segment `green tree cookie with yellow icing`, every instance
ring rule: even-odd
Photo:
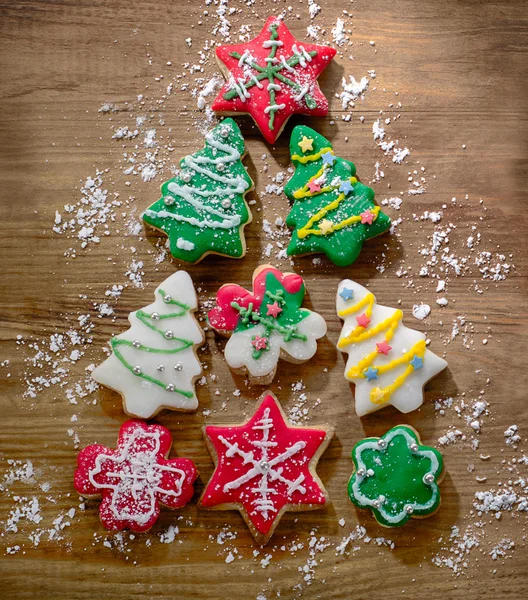
[[[243,228],[251,221],[251,213],[245,200],[245,195],[254,185],[242,163],[245,148],[242,133],[233,119],[226,119],[205,136],[205,148],[181,159],[178,175],[164,183],[161,188],[162,197],[147,209],[142,216],[144,222],[168,234],[171,254],[176,258],[193,263],[197,262],[210,253],[236,258],[244,257],[246,250]]]
[[[288,255],[301,255],[313,253],[324,253],[338,266],[348,266],[357,259],[364,241],[387,231],[392,223],[374,202],[374,191],[360,182],[356,176],[356,166],[348,160],[335,156],[330,142],[311,128],[301,125],[294,128],[290,142],[290,152],[296,171],[283,190],[294,203],[285,223],[293,229],[292,238],[287,250]]]
[[[348,488],[349,497],[353,503],[362,508],[369,508],[379,523],[386,527],[397,527],[403,525],[412,517],[428,517],[437,511],[441,501],[439,484],[443,477],[443,459],[441,454],[434,448],[422,444],[416,431],[411,427],[404,425],[397,425],[380,438],[367,438],[357,443],[352,452],[355,471],[349,481]]]

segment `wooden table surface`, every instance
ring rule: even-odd
[[[103,360],[102,349],[112,334],[126,330],[128,312],[150,303],[154,287],[182,265],[162,256],[164,237],[134,227],[140,211],[158,197],[158,188],[179,158],[202,147],[200,127],[209,126],[193,95],[217,72],[210,41],[222,44],[217,3],[166,1],[21,0],[0,5],[1,259],[1,433],[0,516],[2,598],[14,598],[278,598],[514,598],[528,597],[525,512],[514,509],[477,515],[474,493],[512,485],[520,499],[527,465],[521,463],[527,428],[525,350],[528,344],[526,290],[526,30],[525,3],[513,1],[329,1],[311,21],[307,2],[228,2],[234,41],[245,24],[255,36],[268,14],[284,12],[294,35],[304,40],[308,24],[320,26],[319,41],[332,43],[331,30],[341,16],[349,39],[320,81],[331,102],[330,115],[308,122],[332,140],[336,154],[354,161],[363,180],[372,182],[378,201],[403,194],[401,210],[385,209],[398,224],[397,232],[366,243],[358,262],[346,269],[334,268],[325,258],[276,259],[282,237],[269,240],[262,223],[286,216],[289,204],[283,195],[264,194],[274,175],[289,166],[288,140],[292,125],[307,121],[293,118],[274,148],[267,146],[246,117],[240,120],[250,154],[245,163],[256,184],[253,222],[247,229],[248,256],[239,261],[210,257],[189,269],[203,302],[211,299],[220,284],[232,281],[248,284],[268,242],[275,246],[269,261],[283,270],[294,270],[306,277],[310,305],[326,317],[330,331],[309,365],[282,366],[271,387],[288,411],[306,395],[307,424],[332,423],[337,432],[317,469],[333,501],[326,510],[284,516],[268,547],[257,547],[238,512],[204,512],[193,502],[177,513],[164,510],[150,534],[108,534],[99,523],[97,501],[80,510],[72,479],[78,449],[96,441],[112,447],[125,416],[117,393],[87,388],[87,367]],[[334,348],[341,326],[334,312],[334,289],[344,276],[371,286],[381,304],[403,308],[406,325],[428,332],[432,350],[446,357],[450,367],[427,386],[423,408],[405,416],[390,408],[361,419],[355,415],[352,390],[343,377],[344,359]],[[432,446],[452,428],[460,431],[456,442],[443,448],[448,473],[442,485],[442,508],[435,516],[392,531],[378,526],[368,512],[356,511],[346,495],[352,445],[364,436],[379,435],[399,422],[411,423]],[[172,431],[175,454],[192,458],[200,471],[195,501],[213,469],[200,431],[203,423],[238,422],[249,413],[262,390],[231,374],[223,360],[220,342],[210,330],[200,354],[209,383],[198,387],[200,409],[192,415],[164,412],[156,419]],[[56,210],[66,219],[65,204],[78,207],[84,182],[99,171],[114,216],[97,228],[101,240],[82,249],[79,228],[59,235],[53,231]],[[412,152],[402,165],[394,164],[373,141],[372,124],[378,117],[395,119],[385,130]],[[354,109],[341,109],[341,77],[363,77],[371,69],[377,74]],[[418,276],[435,230],[449,235],[428,278]],[[130,154],[143,166],[152,151],[159,174],[150,182],[123,172]],[[502,282],[483,277],[476,260],[489,260],[514,265]],[[137,116],[146,117],[138,139],[111,139],[117,127],[135,128]],[[488,403],[479,434],[471,427],[473,403],[480,398]],[[440,257],[468,258],[459,277],[440,263]],[[514,448],[505,444],[504,430],[517,423],[522,440]],[[433,307],[423,323],[411,317],[412,306],[422,301]],[[144,149],[145,128],[156,128],[156,149]],[[172,543],[162,543],[159,536],[174,524],[180,529]],[[409,195],[408,191],[420,177],[425,177],[425,194]],[[125,286],[118,301],[104,295],[114,284]],[[420,217],[427,211],[444,213],[439,224]],[[101,318],[97,305],[108,302],[115,315]],[[336,548],[353,531],[357,533],[342,555]],[[435,411],[435,401],[451,397],[454,405]],[[436,294],[437,275],[448,283],[445,293]],[[130,269],[138,271],[141,287],[130,281]],[[76,346],[66,332],[77,331],[81,339]],[[450,302],[442,309],[435,302],[441,294]],[[377,161],[385,177],[374,180]],[[461,331],[451,339],[454,321]]]

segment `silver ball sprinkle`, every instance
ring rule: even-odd
[[[165,205],[170,206],[174,204],[175,202],[175,201],[174,197],[170,196],[166,196],[165,198],[164,196],[164,201]]]
[[[190,172],[186,171],[181,173],[181,178],[184,182],[188,183],[190,182],[192,178],[192,174]]]
[[[231,208],[232,204],[231,200],[227,199],[224,199],[221,204],[221,205],[224,209],[228,209]]]
[[[415,511],[414,510],[413,506],[409,505],[405,505],[404,508],[405,512],[410,515],[411,514]]]
[[[417,452],[419,448],[418,445],[419,444],[414,443],[410,445],[410,450],[413,452]]]
[[[172,296],[168,294],[164,295],[163,299],[165,303],[170,303],[172,300]]]
[[[386,448],[387,444],[385,440],[381,439],[379,439],[377,443],[378,447],[382,449]]]
[[[158,320],[160,319],[160,315],[156,312],[153,312],[151,315],[151,319],[154,320]]]
[[[183,364],[181,363],[176,363],[174,366],[175,371],[182,371],[183,369]]]
[[[133,373],[136,375],[140,375],[142,371],[141,372],[141,367],[138,365],[137,365],[133,367]]]
[[[360,477],[364,477],[366,474],[366,470],[362,468],[361,468],[357,470],[357,475]]]
[[[230,133],[229,128],[227,127],[222,127],[220,131],[220,135],[224,138],[228,138]]]
[[[165,368],[163,364],[159,364],[158,366],[157,364],[156,370],[160,372],[164,371]]]
[[[141,347],[141,344],[139,340],[135,340],[132,342],[132,346],[137,349]]]
[[[225,163],[222,163],[222,162],[217,165],[217,170],[221,172],[225,171],[226,167]]]
[[[174,392],[175,388],[174,384],[171,383],[167,385],[165,389],[170,392]]]
[[[372,503],[373,507],[375,508],[379,508],[381,504],[379,501],[380,500],[374,500]]]
[[[423,479],[424,483],[428,484],[432,484],[435,480],[435,478],[433,474],[431,473],[427,473],[424,477]]]
[[[259,464],[260,469],[265,472],[269,470],[270,466],[268,462],[266,461],[261,461]]]
[[[174,335],[172,330],[168,330],[164,333],[164,337],[169,340],[173,338],[173,334]]]

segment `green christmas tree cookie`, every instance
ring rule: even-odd
[[[161,188],[162,197],[142,213],[142,218],[148,224],[166,233],[169,238],[171,255],[181,260],[194,263],[211,253],[237,258],[244,257],[246,250],[243,228],[251,221],[252,217],[244,195],[253,188],[253,183],[242,163],[242,158],[245,152],[244,140],[239,128],[233,120],[228,118],[205,136],[205,148],[191,155],[185,156],[180,162],[181,169],[177,176],[164,183]]]
[[[388,230],[391,222],[374,202],[374,191],[356,178],[356,168],[352,162],[335,156],[330,142],[311,128],[301,125],[294,128],[290,142],[290,152],[296,171],[283,190],[294,203],[285,223],[293,229],[292,238],[287,250],[288,255],[301,255],[313,253],[325,253],[338,267],[352,264],[359,255],[363,242]]]
[[[393,428],[380,438],[366,438],[355,445],[352,454],[355,470],[348,484],[348,492],[352,502],[362,508],[369,508],[379,523],[386,527],[395,527],[403,525],[412,517],[425,517],[437,512],[441,502],[439,484],[443,476],[443,457],[435,448],[422,445],[416,431],[410,426],[400,425]]]

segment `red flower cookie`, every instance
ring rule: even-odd
[[[77,457],[78,468],[75,473],[74,485],[78,493],[85,497],[103,496],[100,508],[100,518],[105,528],[111,530],[121,530],[127,528],[137,532],[144,532],[151,528],[158,519],[161,503],[173,509],[180,508],[186,505],[192,497],[194,491],[193,484],[198,474],[193,462],[185,458],[166,459],[173,443],[170,432],[163,426],[131,420],[124,423],[120,430],[116,450],[100,445],[91,445],[83,449]]]
[[[336,54],[336,50],[330,47],[303,43],[296,40],[282,21],[272,15],[267,21],[260,34],[250,42],[242,44],[219,46],[216,51],[218,61],[227,81],[212,105],[213,110],[227,115],[242,113],[251,115],[268,143],[274,143],[291,115],[299,113],[314,116],[325,116],[328,111],[328,102],[317,82],[317,78]]]
[[[315,509],[327,503],[328,497],[323,485],[315,471],[319,458],[326,448],[333,434],[333,428],[327,427],[317,429],[289,426],[284,414],[274,395],[267,391],[253,417],[246,424],[238,426],[204,426],[204,436],[216,466],[215,470],[199,502],[202,507],[223,510],[238,508],[258,543],[264,544],[268,541],[285,511],[299,511]]]

